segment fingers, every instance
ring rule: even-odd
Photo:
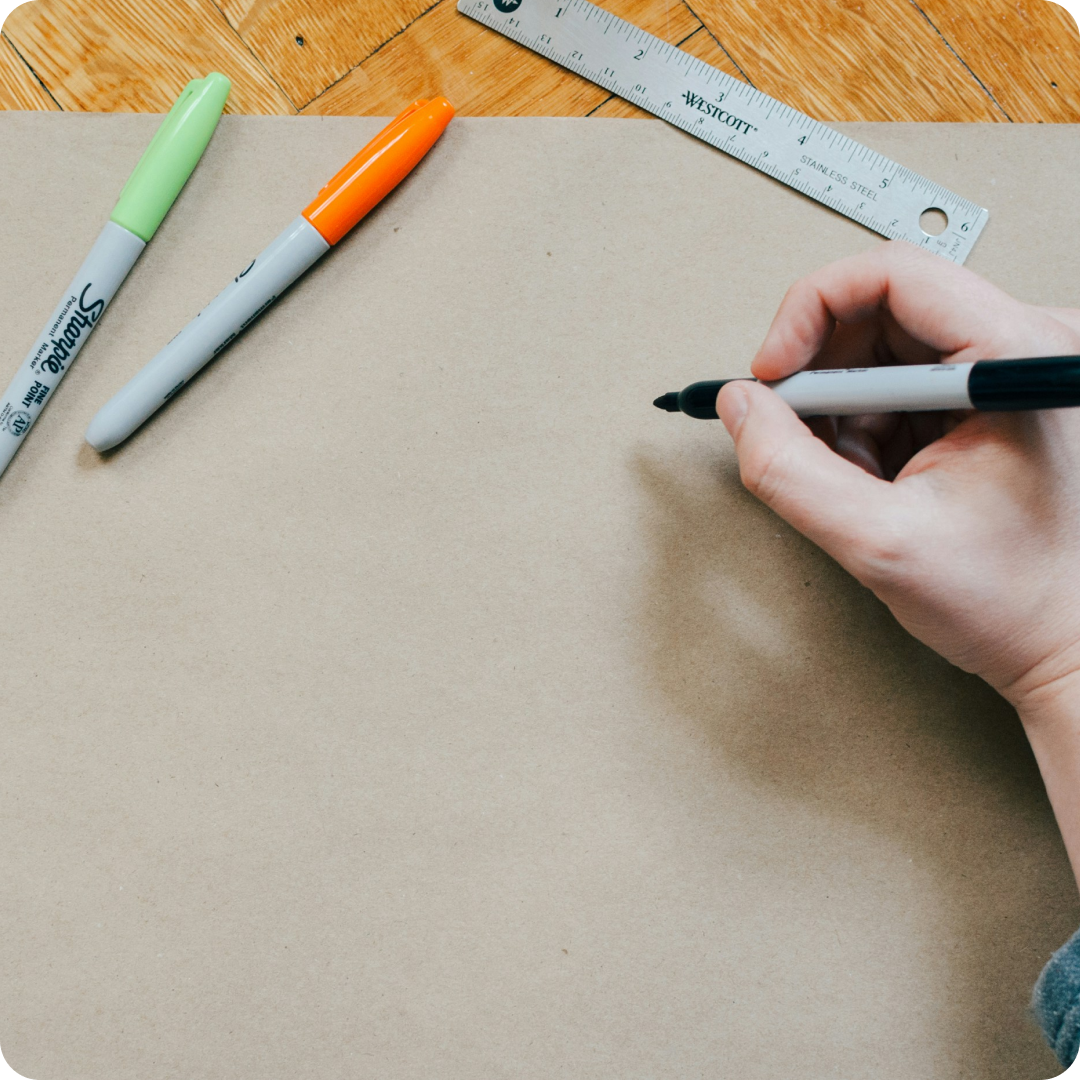
[[[787,404],[768,388],[746,381],[727,383],[718,396],[717,411],[734,439],[743,481],[748,489],[801,532],[851,569],[859,538],[865,536],[887,517],[896,498],[892,486],[832,451],[809,431]]]
[[[870,414],[833,418],[832,439],[827,441],[834,451],[871,474],[892,481],[914,454],[952,429],[959,422],[949,413],[930,412],[926,413],[904,413]]]
[[[891,318],[888,346],[895,352],[911,341],[921,348],[917,362],[930,362],[942,355],[954,356],[966,349],[978,349],[1015,324],[1017,310],[1032,311],[974,274],[906,242],[889,242],[860,255],[836,262],[797,282],[786,295],[751,367],[756,376],[767,381],[784,377],[810,364],[829,343],[838,324],[859,324],[885,311]],[[853,339],[865,348],[869,345],[857,335]],[[1056,321],[1044,314],[1046,322]]]
[[[873,476],[887,479],[882,457],[882,448],[893,438],[902,417],[895,413],[884,413],[841,417],[838,421],[835,449],[838,454],[862,468]]]

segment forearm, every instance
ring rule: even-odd
[[[1075,875],[1080,888],[1080,672],[1076,672],[1043,689],[1030,694],[1018,710],[1041,773]]]

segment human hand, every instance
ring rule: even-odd
[[[1080,684],[1080,410],[1015,413],[893,414],[812,421],[813,432],[771,389],[746,381],[726,384],[719,396],[717,410],[735,440],[742,478],[748,489],[821,547],[881,598],[909,631],[957,665],[979,675],[1011,700],[1022,715],[1064,683]],[[901,241],[827,266],[795,284],[785,297],[751,369],[763,381],[779,379],[805,369],[1080,354],[1080,311],[1040,308],[1017,301],[978,276]]]

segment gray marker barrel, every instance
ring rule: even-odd
[[[771,385],[799,416],[831,415],[836,416],[886,412],[908,412],[969,409],[973,406],[968,391],[969,376],[974,364],[966,363],[942,365],[895,365],[863,369],[811,370],[798,373]]]
[[[53,314],[0,401],[0,475],[5,470],[58,384],[69,369],[105,310],[145,247],[143,240],[111,220],[106,225]]]
[[[300,216],[194,319],[99,410],[86,432],[86,441],[100,452],[111,449],[126,439],[186,384],[192,377],[260,316],[285,290],[330,249],[330,245],[304,217]]]

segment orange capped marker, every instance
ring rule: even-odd
[[[406,109],[366,146],[322,189],[317,197],[303,212],[303,217],[318,230],[328,244],[334,245],[409,174],[438,139],[454,114],[453,106],[443,97],[430,101],[418,100]]]
[[[434,145],[453,116],[455,110],[445,98],[416,101],[389,124],[336,175],[294,222],[98,412],[86,432],[86,440],[98,451],[108,450],[126,439],[250,324],[403,180]]]

